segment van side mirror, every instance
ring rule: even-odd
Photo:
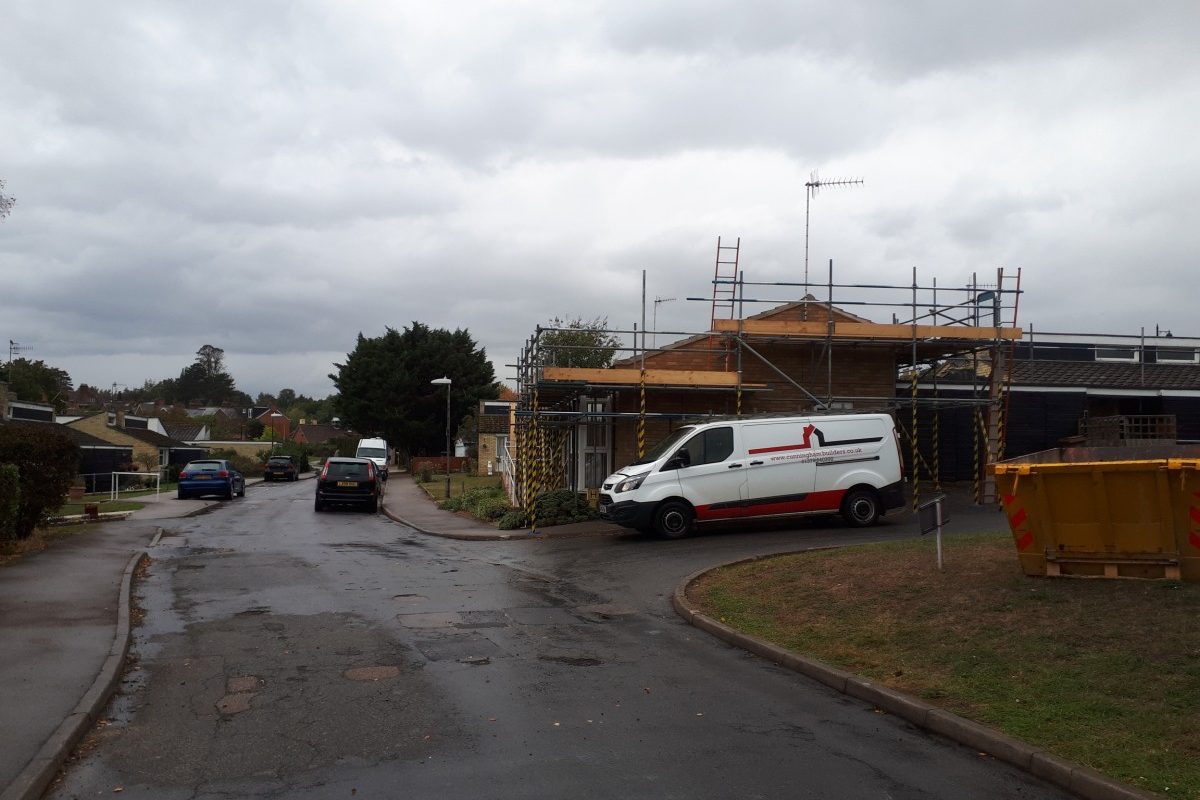
[[[675,455],[664,464],[662,471],[675,470],[690,466],[690,456],[686,450],[680,452]]]

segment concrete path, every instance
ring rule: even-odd
[[[535,535],[527,529],[504,531],[475,519],[439,509],[436,503],[405,473],[393,473],[388,481],[382,503],[382,510],[388,517],[423,533],[461,540],[503,540],[529,538],[534,536],[555,537],[594,535],[613,535],[629,533],[627,529],[601,521],[595,521],[554,526],[540,529]]]
[[[0,714],[0,796],[6,800],[11,796],[3,790],[15,781],[90,690],[109,655],[116,635],[121,577],[133,554],[145,548],[158,529],[155,523],[135,521],[101,523],[86,532],[0,568]]]

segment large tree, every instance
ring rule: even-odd
[[[62,506],[64,497],[76,474],[80,458],[79,448],[66,436],[54,430],[55,426],[40,424],[10,424],[0,425],[0,463],[16,464],[19,472],[16,523],[16,536],[22,539],[29,537],[38,525],[43,524],[51,512]]]
[[[4,191],[6,184],[4,179],[0,179],[0,220],[8,216],[12,208],[16,203],[16,199],[10,196],[5,195]]]
[[[197,400],[212,404],[219,404],[232,400],[239,394],[232,377],[224,371],[223,362],[224,350],[205,343],[197,352],[194,362],[183,370],[175,383],[176,399],[186,402]]]
[[[418,322],[400,332],[389,327],[383,336],[371,338],[359,334],[355,349],[330,377],[339,391],[338,408],[342,421],[363,434],[381,434],[394,446],[413,454],[441,453],[445,448],[446,392],[444,386],[430,385],[434,378],[449,377],[452,382],[450,393],[450,419],[453,427],[477,407],[480,400],[498,397],[499,388],[485,350],[477,346],[467,330],[432,329]]]
[[[65,409],[72,387],[72,380],[67,372],[61,369],[49,366],[40,360],[32,361],[22,358],[18,358],[0,367],[0,382],[8,382],[9,390],[16,393],[17,399],[29,402],[41,402],[53,404],[59,412]]]
[[[621,339],[607,331],[607,318],[600,317],[587,321],[579,317],[567,320],[556,317],[543,327],[539,340],[542,363],[553,366],[583,368],[605,368],[610,366],[617,348],[621,345]]]

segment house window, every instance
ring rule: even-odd
[[[1198,358],[1198,351],[1193,348],[1163,347],[1158,347],[1156,353],[1157,363],[1196,363],[1200,362]]]
[[[1124,362],[1133,362],[1135,363],[1139,361],[1139,354],[1137,348],[1133,347],[1107,347],[1097,346],[1095,350],[1095,361]]]

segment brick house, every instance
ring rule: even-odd
[[[660,346],[655,351],[614,362],[610,369],[543,368],[539,388],[543,406],[567,409],[580,420],[572,433],[563,483],[578,491],[596,488],[615,469],[636,459],[642,367],[646,370],[646,396],[645,443],[648,448],[675,429],[699,417],[799,413],[821,406],[829,396],[863,398],[833,403],[833,408],[871,410],[886,409],[893,394],[899,360],[895,343],[835,342],[830,370],[823,339],[796,339],[773,336],[747,336],[748,347],[740,353],[723,331],[716,330]],[[835,306],[820,303],[810,296],[735,322],[801,323],[825,326],[827,322],[862,324],[864,319]]]
[[[288,441],[292,434],[290,420],[281,412],[273,408],[254,418],[263,423],[265,436],[277,442]],[[275,431],[272,438],[271,431]]]
[[[136,417],[130,418],[122,412],[98,412],[75,419],[67,423],[67,427],[83,432],[108,443],[131,447],[132,453],[131,468],[139,472],[143,467],[142,458],[154,457],[158,466],[182,465],[195,458],[203,458],[207,453],[207,449],[169,437],[144,425],[158,423],[157,419]]]
[[[499,474],[505,470],[505,455],[509,450],[510,443],[515,443],[515,411],[518,397],[510,388],[503,387],[497,400],[480,400],[476,415],[477,423],[477,461],[476,474],[480,476]]]
[[[292,434],[292,440],[298,444],[319,445],[327,443],[339,438],[357,438],[357,434],[352,431],[329,424],[312,423],[301,420]]]
[[[517,413],[518,423],[537,417],[544,441],[541,472],[555,475],[542,489],[562,485],[580,492],[597,488],[609,473],[637,458],[639,427],[644,426],[644,446],[649,448],[680,426],[711,417],[852,411],[891,411],[913,401],[897,390],[897,378],[909,365],[936,362],[956,353],[997,346],[1021,336],[1016,326],[989,327],[934,316],[934,323],[874,323],[811,295],[742,319],[713,319],[711,330],[616,361],[609,369],[589,369],[546,366],[554,356],[537,351],[537,336],[518,365],[522,383]]]

